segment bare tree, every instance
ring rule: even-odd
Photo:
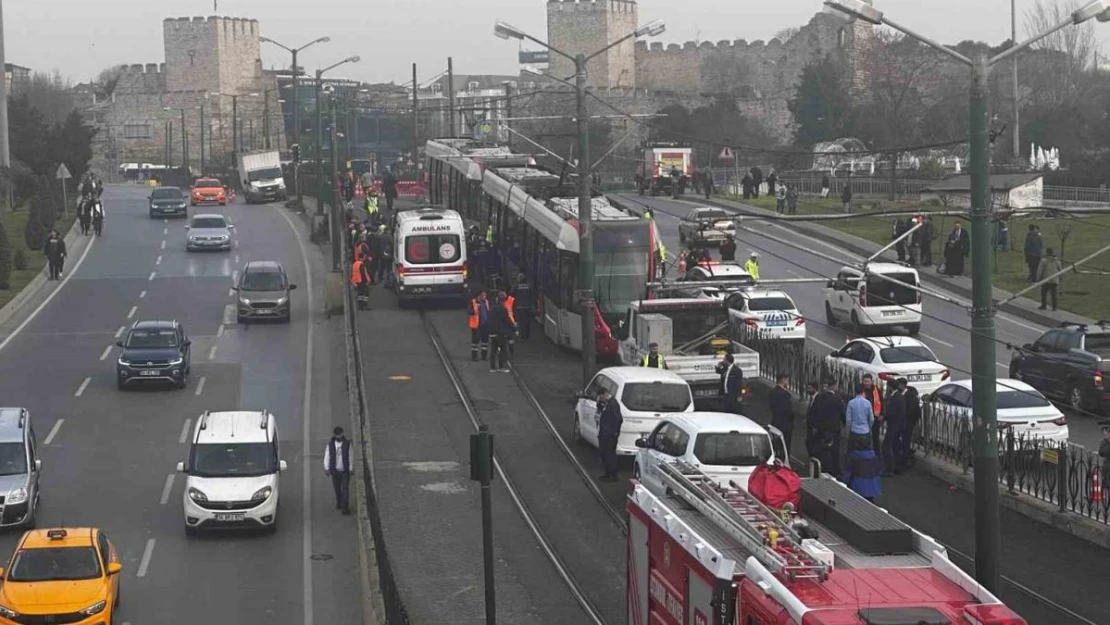
[[[1088,75],[1099,53],[1099,45],[1093,21],[1078,26],[1062,29],[1034,44],[1031,62],[1034,75],[1026,79],[1032,99],[1042,105],[1053,106],[1074,104],[1084,96],[1092,85]],[[1081,5],[1077,0],[1065,0],[1058,3],[1052,0],[1038,0],[1025,14],[1025,32],[1031,37],[1050,29],[1062,22]]]
[[[71,91],[72,84],[56,70],[50,74],[37,72],[32,75],[25,92],[30,104],[42,114],[45,121],[49,124],[58,124],[63,122],[75,106],[75,100]]]
[[[779,40],[780,42],[785,43],[801,32],[800,27],[793,26],[782,29],[774,35],[774,38]]]

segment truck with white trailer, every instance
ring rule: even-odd
[[[246,202],[250,203],[274,201],[285,201],[288,197],[281,162],[280,153],[276,149],[239,153],[237,160],[237,171],[241,188]]]

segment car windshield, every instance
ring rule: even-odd
[[[729,314],[727,309],[723,307],[703,307],[684,310],[676,310],[658,311],[672,320],[672,340],[674,345],[679,346],[700,338],[723,325],[724,329],[717,332],[727,332],[727,326],[729,319]],[[645,312],[655,312],[650,310]]]
[[[25,446],[21,443],[14,442],[10,443],[0,443],[0,476],[23,475],[27,473],[27,466]]]
[[[772,451],[770,436],[764,433],[756,434],[744,434],[737,432],[699,434],[695,442],[694,455],[702,464],[721,466],[756,466],[771,459]]]
[[[651,383],[631,383],[626,385],[622,393],[621,400],[625,407],[632,411],[643,412],[680,412],[685,410],[692,402],[689,386],[684,384],[653,382]]]
[[[906,345],[898,347],[891,347],[880,349],[880,356],[883,362],[890,364],[899,364],[923,362],[932,362],[937,360],[935,354],[927,347],[920,345]]]
[[[172,348],[177,347],[177,335],[176,330],[170,329],[153,330],[137,329],[130,333],[126,342],[126,347],[143,349]]]
[[[90,545],[81,547],[60,547],[25,549],[17,550],[7,581],[24,582],[34,582],[95,579],[102,576],[98,554]]]
[[[1087,334],[1085,341],[1086,350],[1095,354],[1105,357],[1110,356],[1110,334],[1099,334],[1101,335]]]
[[[207,179],[209,180],[199,180],[193,185],[197,188],[213,189],[212,188],[218,189],[222,188],[222,184],[217,180]]]
[[[285,289],[285,281],[281,273],[275,272],[249,272],[244,275],[241,287],[242,290],[249,291],[278,291]]]
[[[244,477],[270,475],[276,472],[277,464],[274,448],[270,443],[211,443],[194,445],[191,453],[190,474],[200,477]]]
[[[179,189],[170,187],[165,188],[157,188],[152,193],[152,199],[181,199],[182,195]]]
[[[1039,393],[1031,390],[1027,391],[1023,390],[1008,390],[997,393],[997,406],[998,410],[1036,408],[1047,407],[1051,405],[1049,401]]]
[[[795,305],[789,298],[783,297],[764,297],[760,298],[754,298],[749,301],[748,309],[751,311],[789,311],[795,309]]]
[[[223,229],[227,227],[226,221],[222,218],[218,217],[209,217],[205,218],[194,218],[191,223],[191,228],[198,229]]]
[[[252,182],[263,180],[272,180],[282,178],[283,176],[281,169],[275,167],[256,170],[248,172],[248,180]]]

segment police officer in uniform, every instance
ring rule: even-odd
[[[619,481],[616,448],[623,421],[620,407],[617,401],[613,400],[610,391],[604,388],[599,391],[597,399],[598,421],[598,447],[604,472],[599,480],[609,482]]]

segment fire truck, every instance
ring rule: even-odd
[[[801,479],[799,510],[790,502],[774,510],[737,485],[721,486],[694,467],[680,462],[659,467],[667,488],[665,496],[658,496],[636,483],[626,505],[629,513],[627,595],[628,625],[1027,625],[1025,621],[950,561],[944,547],[827,476]]]

